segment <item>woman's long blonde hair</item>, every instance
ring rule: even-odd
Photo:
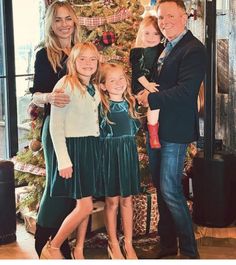
[[[143,47],[142,36],[145,29],[145,27],[147,27],[151,25],[153,25],[153,26],[161,37],[162,39],[162,34],[159,28],[157,18],[156,16],[150,16],[152,15],[144,17],[139,26],[139,28],[136,39],[135,43],[135,47]]]
[[[87,50],[87,49],[91,51],[91,55],[93,53],[97,60],[97,69],[95,73],[91,76],[90,82],[95,82],[96,79],[97,81],[97,75],[99,67],[99,61],[100,55],[96,47],[93,43],[89,42],[86,42],[82,43],[77,43],[72,49],[68,58],[67,65],[67,74],[65,78],[65,84],[69,83],[72,89],[74,89],[74,87],[78,87],[83,95],[86,92],[85,85],[81,79],[80,80],[79,74],[76,67],[76,61],[77,59],[83,51]]]
[[[98,83],[101,84],[105,85],[106,80],[109,73],[117,69],[121,69],[124,74],[127,83],[127,87],[123,95],[124,100],[126,100],[129,106],[129,115],[133,118],[138,118],[138,114],[135,109],[136,101],[135,103],[135,98],[132,96],[131,91],[130,81],[122,66],[118,64],[110,63],[103,63],[100,68],[99,74]],[[102,110],[102,115],[104,115],[109,123],[111,123],[107,117],[108,112],[110,111],[109,100],[109,95],[107,91],[104,91],[99,85],[99,90],[101,98]]]
[[[72,44],[74,44],[80,41],[78,19],[74,10],[68,1],[54,1],[48,8],[46,12],[45,19],[45,40],[44,44],[47,50],[47,55],[55,73],[57,72],[57,67],[62,68],[61,62],[63,54],[63,51],[59,41],[52,29],[52,25],[54,21],[57,11],[60,7],[63,7],[67,9],[74,23],[74,32],[72,36]]]

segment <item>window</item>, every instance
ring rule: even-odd
[[[27,121],[27,108],[30,100],[30,96],[28,92],[29,88],[32,84],[32,80],[34,68],[34,61],[35,47],[39,44],[43,37],[43,18],[45,10],[44,5],[44,0],[11,0],[0,0],[0,135],[1,139],[0,150],[0,159],[6,159],[15,155],[18,150],[23,148],[28,142],[25,136],[29,126]]]
[[[16,84],[17,111],[18,131],[18,136],[19,150],[21,150],[24,146],[28,145],[28,141],[26,137],[29,129],[29,118],[27,113],[27,109],[31,99],[31,95],[29,93],[29,89],[32,85],[32,82],[34,70],[35,50],[38,45],[43,38],[43,18],[45,10],[44,4],[44,0],[20,0],[13,0],[13,12],[14,34],[15,60]]]

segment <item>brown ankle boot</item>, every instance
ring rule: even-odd
[[[159,123],[158,123],[154,125],[148,124],[147,125],[149,133],[149,140],[151,148],[156,149],[161,148],[161,145],[159,140],[158,131],[159,127]]]

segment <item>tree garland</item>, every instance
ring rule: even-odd
[[[130,10],[123,8],[113,15],[106,17],[101,17],[97,16],[91,17],[86,17],[80,16],[78,17],[79,25],[85,26],[89,28],[90,29],[103,25],[107,23],[116,23],[124,20],[131,16]]]

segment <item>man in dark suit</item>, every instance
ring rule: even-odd
[[[206,65],[206,52],[202,43],[197,39],[193,35],[190,31],[186,29],[187,16],[185,6],[182,0],[159,0],[157,10],[158,24],[162,33],[168,41],[167,45],[157,62],[157,68],[154,73],[154,81],[159,84],[159,92],[151,93],[147,91],[141,92],[137,97],[140,104],[149,105],[151,109],[160,109],[159,124],[160,124],[159,135],[161,142],[161,161],[159,177],[157,181],[158,193],[158,205],[160,216],[160,220],[158,225],[158,229],[160,236],[160,251],[157,258],[162,258],[166,256],[177,255],[179,249],[181,258],[199,258],[191,217],[188,208],[182,189],[181,180],[186,152],[187,147],[190,142],[197,140],[199,133],[198,118],[197,99],[200,85],[204,78]]]

